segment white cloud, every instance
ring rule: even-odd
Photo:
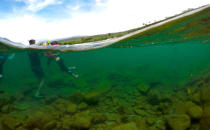
[[[74,11],[78,11],[81,7],[82,6],[78,4],[73,6],[71,5],[67,6],[67,8]]]
[[[54,0],[15,0],[18,2],[23,2],[27,5],[26,10],[28,10],[34,12],[38,11],[50,5],[61,4],[62,4],[62,1]]]
[[[12,17],[4,20],[0,19],[0,29],[1,27],[0,36],[5,37],[17,42],[22,42],[27,44],[27,40],[32,38],[37,39],[51,39],[67,37],[78,35],[91,35],[105,33],[122,31],[125,30],[141,26],[143,22],[144,23],[150,21],[159,20],[172,15],[179,13],[188,8],[194,8],[206,4],[208,4],[208,0],[178,0],[174,1],[162,0],[157,1],[151,0],[146,0],[142,1],[138,0],[108,0],[105,2],[103,2],[105,5],[102,10],[98,9],[97,3],[94,11],[88,12],[84,12],[76,11],[71,14],[71,17],[60,20],[52,21],[47,21],[43,19],[36,15],[28,15]],[[40,4],[39,8],[47,4]],[[36,0],[34,0],[27,0],[32,2]],[[101,2],[100,0],[97,2]]]
[[[101,0],[95,0],[97,6],[106,6],[106,2],[104,2]]]

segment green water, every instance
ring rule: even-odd
[[[64,61],[66,66],[76,66],[75,73],[79,73],[79,78],[75,79],[60,70],[56,62],[52,62],[48,67],[47,65],[46,56],[42,56],[41,60],[47,82],[42,91],[46,94],[46,96],[53,94],[61,94],[65,93],[67,95],[77,90],[84,91],[90,91],[96,89],[100,89],[103,85],[107,83],[112,87],[120,87],[126,89],[131,90],[140,84],[146,84],[150,85],[153,83],[157,83],[165,89],[182,86],[195,76],[210,70],[210,44],[206,43],[205,44],[198,42],[188,42],[184,43],[163,45],[156,45],[143,47],[125,48],[111,48],[111,47],[85,52],[78,52],[60,53],[60,55]],[[38,84],[38,81],[31,70],[28,56],[26,52],[18,52],[13,60],[8,60],[4,66],[4,79],[1,85],[2,88],[9,92],[18,93],[23,89],[34,87]]]
[[[192,81],[210,72],[210,43],[203,43],[204,39],[200,39],[200,41],[192,41],[174,44],[166,44],[127,48],[116,48],[112,46],[105,48],[96,50],[81,52],[73,52],[63,53],[59,52],[66,66],[76,66],[74,73],[79,74],[79,78],[76,79],[72,76],[60,70],[55,61],[47,66],[47,57],[42,55],[41,59],[42,65],[45,75],[45,83],[40,92],[43,98],[34,98],[39,82],[37,78],[31,70],[27,51],[17,51],[15,57],[11,60],[8,59],[4,65],[4,77],[0,85],[2,91],[3,89],[5,94],[0,94],[1,104],[2,126],[3,130],[11,125],[10,117],[14,121],[20,120],[25,123],[21,127],[27,128],[26,130],[37,128],[41,130],[49,130],[45,126],[48,122],[55,121],[56,126],[52,127],[56,130],[87,129],[93,128],[109,130],[113,127],[131,122],[135,122],[134,126],[128,126],[137,128],[140,130],[146,130],[149,128],[158,128],[158,123],[163,122],[162,128],[157,130],[170,130],[165,119],[165,115],[175,114],[174,108],[177,102],[186,102],[190,94],[196,93],[195,88],[197,81],[194,84]],[[148,122],[139,126],[139,123],[137,119]],[[77,109],[68,106],[73,103],[76,105]],[[8,97],[11,101],[6,104],[4,102]],[[151,118],[153,119],[153,124],[148,123]],[[81,104],[85,104],[84,108],[80,108]],[[50,117],[47,121],[43,117],[44,117]],[[146,129],[139,129],[144,126]],[[56,114],[60,114],[58,119]],[[130,130],[128,127],[124,130]],[[69,125],[65,126],[68,121]],[[39,53],[43,53],[41,50]],[[74,111],[69,113],[68,111]]]

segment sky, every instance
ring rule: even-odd
[[[28,45],[28,40],[32,39],[41,40],[50,40],[60,38],[65,38],[75,36],[81,36],[92,35],[123,31],[134,28],[139,27],[144,23],[154,22],[179,13],[189,8],[196,8],[210,3],[209,0],[0,0],[0,37],[4,37],[16,42],[20,42]]]

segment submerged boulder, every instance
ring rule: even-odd
[[[201,104],[201,96],[200,92],[198,92],[194,93],[191,97],[191,100],[195,103],[197,104]]]
[[[13,130],[18,127],[22,124],[22,120],[16,117],[12,116],[5,116],[4,118],[3,116],[2,123],[3,129],[6,129]]]
[[[68,103],[66,110],[68,114],[69,113],[72,114],[76,112],[77,110],[77,105],[72,103]]]
[[[135,122],[135,123],[138,128],[138,130],[147,130],[147,128],[146,119],[142,117],[138,116],[134,116],[136,117],[132,117],[131,121],[130,119],[131,122]]]
[[[95,91],[96,92],[91,92],[86,94],[84,97],[84,101],[89,105],[97,105],[99,101],[101,96],[102,96],[102,93]]]
[[[209,104],[210,106],[210,86],[206,86],[202,88],[201,91],[201,101],[205,104]]]
[[[137,90],[143,95],[146,95],[148,92],[150,88],[150,86],[146,84],[141,84],[137,86]]]
[[[185,114],[180,114],[182,115],[170,115],[166,116],[166,119],[167,123],[172,130],[185,130],[190,127],[191,123],[190,118],[189,116]]]
[[[194,106],[189,107],[187,111],[187,114],[193,119],[200,119],[202,117],[203,111],[201,107],[196,105],[192,105]]]
[[[88,108],[88,105],[85,103],[83,102],[79,104],[78,107],[79,110],[84,110]]]
[[[148,114],[145,110],[139,109],[134,109],[135,113],[140,116],[144,116],[143,117],[148,115]]]
[[[113,128],[112,130],[139,130],[134,122],[129,122],[131,123],[123,124],[119,125]]]
[[[92,118],[89,114],[89,111],[85,111],[85,112],[78,113],[73,116],[72,119],[71,127],[77,129],[86,129],[90,128],[91,124]]]
[[[51,114],[44,112],[40,111],[38,112],[37,112],[29,116],[26,122],[26,126],[28,129],[32,129],[36,128],[43,129],[44,126],[48,123],[53,120],[53,118]]]
[[[204,106],[202,120],[201,118],[200,125],[200,130],[208,130],[210,127],[210,105],[208,106]]]

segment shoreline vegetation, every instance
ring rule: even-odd
[[[157,24],[166,20],[172,19],[173,18],[184,14],[197,9],[204,7],[205,6],[200,6],[202,7],[196,8],[194,9],[190,8],[181,12],[181,13],[171,16],[159,21],[154,21],[153,23],[149,22],[147,23],[143,23],[143,26],[136,28],[120,32],[112,33],[102,34],[90,36],[86,36],[67,38],[63,40],[56,40],[58,41],[60,45],[69,45],[85,43],[92,42],[100,41],[109,39],[113,38],[117,38],[133,32],[140,30],[153,25]],[[184,20],[186,17],[189,18],[194,16],[205,10],[207,9],[205,9],[203,10],[185,17],[174,20],[166,23],[160,26],[156,27],[153,28],[148,30],[135,35],[129,38],[125,38],[128,39],[129,39],[140,34],[144,35],[146,31],[147,32],[152,32],[162,26],[170,26],[172,22],[173,23],[179,22],[180,20]],[[42,43],[41,44],[42,46]]]

